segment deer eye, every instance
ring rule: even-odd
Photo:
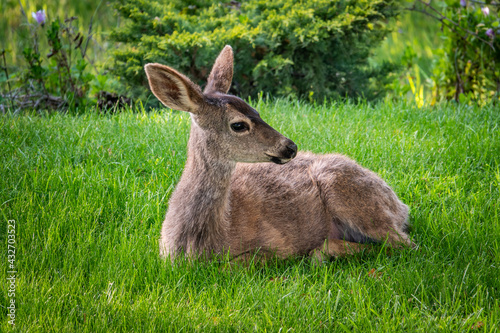
[[[232,123],[230,126],[233,131],[236,132],[240,133],[245,131],[249,130],[249,126],[244,122],[235,122],[237,123]]]

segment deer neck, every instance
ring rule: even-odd
[[[227,240],[227,235],[229,227],[228,217],[229,205],[229,195],[231,179],[236,163],[232,161],[225,160],[220,154],[220,150],[216,146],[216,141],[211,139],[210,134],[203,131],[193,119],[191,123],[191,131],[188,146],[188,156],[182,176],[172,197],[172,202],[175,206],[175,221],[177,230],[176,248],[181,248],[189,254],[205,254],[218,253],[222,251]]]

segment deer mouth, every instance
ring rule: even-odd
[[[271,162],[278,164],[285,164],[291,161],[295,157],[295,153],[293,156],[287,157],[280,157],[268,154],[265,155],[271,159]]]
[[[292,160],[294,158],[282,158],[268,154],[266,153],[265,155],[269,157],[271,162],[275,163],[276,164],[281,164],[279,165],[285,164]]]

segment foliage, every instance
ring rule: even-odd
[[[456,4],[448,6],[445,10],[450,19],[456,22],[464,29],[475,32],[475,34],[464,34],[450,28],[444,28],[445,42],[443,55],[434,71],[434,77],[436,81],[436,89],[442,90],[442,94],[449,98],[459,99],[464,97],[483,103],[491,98],[499,100],[500,96],[500,21],[498,15],[498,4],[489,6],[489,15],[484,15],[480,5],[470,1],[467,6],[463,7]]]
[[[398,100],[403,98],[414,100],[419,107],[426,105],[434,105],[438,100],[434,87],[434,82],[431,78],[440,47],[442,47],[443,42],[439,32],[439,22],[436,20],[432,20],[418,12],[410,11],[404,11],[399,17],[392,32],[388,36],[377,50],[371,60],[376,63],[380,63],[386,61],[400,65],[402,70],[391,77],[392,81],[385,87],[388,89],[387,98]]]
[[[394,28],[383,41],[379,48],[376,49],[373,57],[371,57],[371,61],[378,63],[388,60],[393,63],[399,63],[406,68],[413,65],[418,65],[424,72],[429,73],[432,71],[432,61],[435,57],[434,50],[442,45],[441,38],[439,32],[440,27],[438,21],[432,20],[420,13],[406,10],[401,12],[395,24]]]
[[[10,67],[15,67],[24,64],[24,58],[22,54],[24,47],[22,44],[30,38],[31,33],[26,27],[26,13],[31,20],[31,13],[41,9],[45,10],[49,21],[57,17],[63,21],[64,19],[76,16],[78,20],[71,23],[79,31],[88,31],[90,25],[92,25],[92,31],[90,35],[91,40],[86,53],[93,63],[105,60],[105,49],[110,46],[105,42],[106,35],[105,31],[116,25],[118,21],[117,15],[112,15],[112,10],[106,9],[106,1],[100,0],[87,0],[83,1],[63,0],[2,0],[0,3],[0,9],[2,19],[0,21],[0,49],[6,49],[6,60]],[[42,53],[45,52],[45,46],[42,42],[40,45]]]
[[[146,84],[143,66],[150,61],[167,64],[190,76],[195,82],[203,84],[214,60],[225,44],[231,44],[235,52],[235,76],[231,92],[243,97],[254,96],[262,91],[274,95],[306,97],[312,99],[321,100],[327,97],[360,97],[373,98],[382,95],[385,77],[395,67],[384,64],[376,68],[369,66],[367,60],[373,49],[386,35],[389,30],[387,22],[396,15],[398,6],[395,1],[350,0],[346,1],[323,0],[303,1],[279,0],[275,1],[255,0],[225,3],[217,1],[177,1],[165,3],[159,1],[139,0],[119,0],[116,6],[121,14],[128,22],[110,35],[116,40],[123,43],[114,53],[113,72],[121,77],[131,87],[141,87],[135,95],[144,93]]]
[[[439,2],[433,7],[430,2],[414,1],[414,5],[410,9],[424,14],[441,23],[444,44],[440,49],[436,50],[437,60],[434,66],[432,77],[432,87],[434,91],[434,95],[463,102],[472,101],[483,104],[490,100],[498,101],[500,97],[500,22],[498,14],[500,3],[489,1],[484,2],[480,1],[463,0],[459,1],[445,1]]]
[[[104,89],[107,85],[107,76],[92,73],[95,71],[87,56],[87,52],[91,37],[79,31],[75,24],[77,17],[71,17],[62,21],[58,19],[48,20],[45,11],[41,10],[33,14],[34,23],[30,23],[26,15],[27,23],[25,27],[28,31],[22,44],[24,47],[22,53],[24,60],[24,66],[18,66],[17,71],[9,76],[5,54],[3,50],[4,72],[0,79],[0,83],[4,83],[8,90],[0,96],[0,105],[3,109],[10,107],[18,111],[24,109],[57,109],[82,107],[91,101],[90,95]],[[49,53],[43,54],[48,49]]]

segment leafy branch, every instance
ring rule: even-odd
[[[23,109],[36,108],[60,109],[66,107],[76,107],[84,105],[91,101],[89,97],[89,91],[95,86],[103,87],[101,76],[89,58],[87,52],[92,33],[93,15],[88,31],[88,37],[78,31],[74,23],[78,18],[74,16],[67,18],[63,21],[56,19],[49,21],[44,10],[31,13],[31,17],[27,16],[21,2],[19,3],[21,13],[25,20],[29,35],[22,53],[26,62],[25,66],[20,67],[14,76],[15,80],[10,80],[4,50],[0,55],[3,59],[4,65],[0,67],[7,77],[8,93],[0,95],[1,100],[9,100],[12,111],[17,112]],[[43,54],[40,44],[44,36],[50,49],[49,54]],[[88,64],[92,66],[96,75],[89,73]],[[98,80],[97,85],[92,85],[92,80]],[[0,104],[4,110],[5,106]]]
[[[406,10],[417,12],[424,14],[435,19],[455,33],[466,42],[469,43],[466,36],[473,36],[490,47],[494,51],[496,51],[492,41],[488,41],[481,37],[476,33],[468,29],[463,27],[459,24],[448,17],[431,5],[431,0],[428,1],[416,0],[411,7],[407,7]],[[470,1],[475,3],[484,4],[483,2],[477,1]],[[423,9],[419,8],[418,4],[423,4]]]

